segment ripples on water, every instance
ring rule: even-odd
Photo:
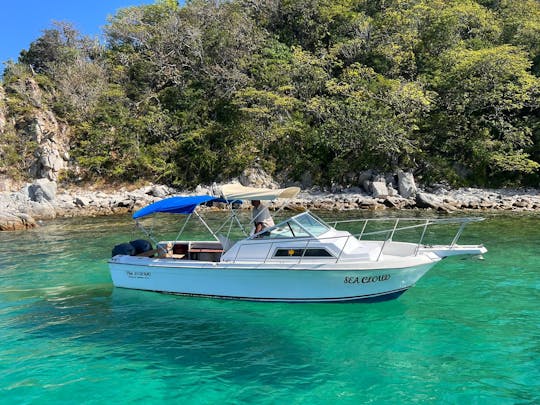
[[[0,398],[7,403],[101,403],[113,400],[124,402],[247,403],[415,403],[532,403],[540,401],[540,289],[538,268],[540,233],[537,216],[496,216],[471,227],[464,242],[484,242],[490,250],[484,261],[453,258],[445,260],[398,300],[376,304],[267,304],[180,297],[112,288],[106,264],[112,245],[138,237],[127,217],[53,221],[29,232],[0,233]]]

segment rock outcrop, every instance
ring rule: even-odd
[[[37,226],[36,222],[30,215],[19,212],[13,211],[0,211],[0,231],[10,231],[23,230],[33,228]]]
[[[57,184],[54,182],[44,178],[35,180],[32,184],[28,186],[28,195],[31,200],[40,203],[48,202],[52,203],[56,200]]]
[[[398,184],[398,189],[399,193],[402,197],[407,198],[413,197],[417,194],[417,189],[414,178],[413,174],[410,172],[405,172],[401,170],[397,170]]]
[[[33,111],[25,116],[24,122],[18,125],[23,128],[23,133],[37,144],[37,148],[34,153],[35,159],[30,170],[30,176],[34,178],[46,178],[50,180],[56,181],[60,171],[67,168],[69,160],[69,128],[66,124],[59,122],[53,112],[44,107],[43,96],[41,91],[37,85],[31,79],[27,79],[27,87],[31,87],[30,96],[31,103],[36,107]]]
[[[35,149],[30,161],[26,161],[25,165],[30,168],[28,175],[32,178],[44,178],[54,181],[58,180],[60,172],[68,167],[70,159],[69,152],[69,143],[70,131],[68,125],[60,121],[48,107],[45,97],[39,86],[33,78],[26,78],[10,83],[8,90],[11,98],[18,101],[24,110],[25,114],[18,114],[16,120],[12,124],[18,137],[27,143],[35,145]],[[6,98],[4,90],[0,90],[0,134],[8,126],[9,112],[6,107],[6,103],[1,100]]]
[[[68,143],[69,135],[69,127],[65,124],[59,123],[52,112],[48,111],[36,111],[32,116],[28,118],[28,125],[26,129],[26,134],[38,144],[37,148],[34,154],[36,159],[31,168],[30,176],[37,178],[46,178],[50,180],[57,180],[60,172],[68,167],[69,159],[69,147]]]
[[[262,168],[255,166],[256,167],[249,168],[243,171],[243,172],[239,177],[239,181],[242,185],[251,187],[266,188],[270,188],[272,189],[279,188],[279,186],[269,174],[265,172]]]
[[[1,83],[0,84],[0,134],[1,136],[4,132],[6,127],[7,121],[7,112],[5,96],[5,92],[3,87]]]

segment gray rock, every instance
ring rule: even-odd
[[[403,200],[393,197],[390,196],[386,198],[383,203],[384,205],[390,208],[400,208]]]
[[[416,206],[419,208],[430,208],[445,212],[451,212],[457,209],[453,206],[444,202],[436,196],[429,194],[420,192],[416,194]]]
[[[426,193],[421,192],[416,194],[416,203],[417,207],[422,208],[437,208],[437,207],[440,203],[440,202],[437,197],[434,196]]]
[[[388,196],[392,197],[393,196],[397,196],[399,194],[397,190],[390,184],[387,184],[388,192]]]
[[[372,183],[371,181],[366,179],[362,183],[362,187],[367,193],[371,193],[372,187]]]
[[[386,174],[385,176],[385,180],[388,186],[393,188],[397,188],[398,187],[397,176],[394,174]]]
[[[23,131],[26,137],[30,138],[36,142],[37,147],[34,153],[35,159],[32,163],[30,169],[30,173],[33,177],[46,178],[53,180],[57,180],[60,171],[67,168],[69,157],[69,125],[59,122],[52,111],[46,110],[37,110],[25,120],[26,124]]]
[[[33,184],[28,187],[28,195],[31,200],[39,203],[50,202],[54,202],[56,199],[57,185],[56,183],[45,178],[34,180]]]
[[[313,182],[311,173],[307,171],[303,173],[301,177],[301,188],[306,189],[310,188],[313,186]]]
[[[374,173],[375,172],[371,169],[367,170],[366,170],[360,173],[358,177],[358,184],[363,186],[364,182],[367,181],[371,181],[373,177]]]
[[[402,197],[407,198],[414,196],[417,192],[417,187],[416,187],[413,174],[409,172],[405,172],[401,170],[398,170],[398,187],[399,193]]]
[[[371,185],[372,192],[372,196],[375,198],[383,198],[388,196],[389,192],[385,181],[374,181]]]
[[[92,199],[87,197],[81,196],[77,197],[74,200],[75,205],[81,207],[85,207],[90,206],[93,201]]]
[[[37,223],[30,215],[19,212],[9,211],[11,212],[0,212],[0,231],[5,231],[22,230],[36,227]]]
[[[244,186],[254,187],[275,189],[279,187],[272,177],[261,168],[259,167],[253,167],[247,169],[243,171],[239,178],[240,183]]]
[[[163,198],[169,195],[169,189],[167,186],[161,185],[155,185],[153,186],[152,186],[149,193],[148,194],[153,196],[156,197]]]

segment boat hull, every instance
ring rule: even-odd
[[[409,262],[405,266],[391,265],[384,268],[375,268],[373,263],[360,269],[352,264],[323,264],[312,266],[274,264],[224,263],[184,261],[117,256],[109,262],[112,280],[115,287],[152,291],[172,294],[255,301],[292,302],[365,302],[381,301],[396,298],[417,282],[439,260],[426,257],[420,258],[414,263]]]

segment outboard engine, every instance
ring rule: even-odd
[[[112,257],[113,257],[117,255],[129,255],[131,256],[136,254],[136,250],[134,246],[132,244],[128,243],[123,243],[113,247],[112,253]]]
[[[128,242],[134,247],[135,251],[135,255],[136,255],[147,252],[153,249],[152,245],[149,241],[141,239],[137,240],[135,240]]]

